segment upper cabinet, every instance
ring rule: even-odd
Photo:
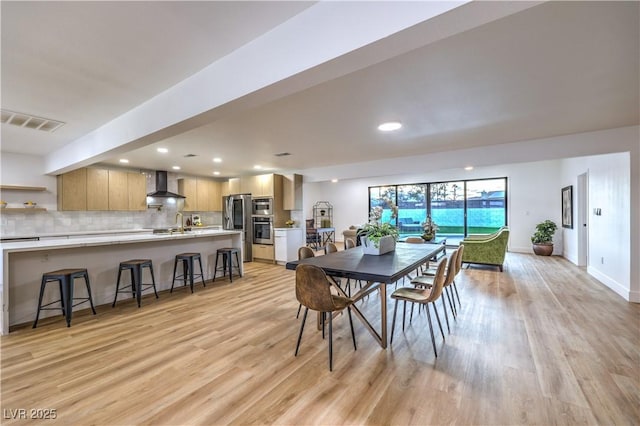
[[[275,197],[282,191],[282,175],[272,174],[263,174],[265,175],[249,176],[240,177],[240,189],[239,193],[250,193],[253,198],[260,197]]]
[[[80,211],[93,210],[99,211],[110,210],[118,211],[137,210],[146,210],[146,179],[143,174],[118,170],[111,170],[91,168],[82,168],[58,176],[58,209],[67,211],[74,210]]]
[[[283,210],[302,210],[302,176],[298,174],[283,177]]]
[[[181,195],[185,196],[184,211],[202,212],[207,211],[222,211],[222,206],[221,183],[213,180],[202,178],[183,178],[178,180],[178,191]]]

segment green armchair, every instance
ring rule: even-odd
[[[477,235],[470,238],[466,238],[460,243],[465,246],[462,258],[463,263],[471,264],[472,263],[476,264],[493,265],[498,266],[501,272],[503,271],[503,264],[506,253],[509,234],[509,228],[505,226],[495,233],[490,235],[486,238],[478,239]]]

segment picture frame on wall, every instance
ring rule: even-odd
[[[573,222],[572,185],[562,188],[562,227],[573,229]]]

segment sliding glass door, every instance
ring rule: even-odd
[[[506,224],[506,179],[490,179],[470,181],[466,182],[467,218],[467,234],[489,234],[494,232]]]
[[[463,238],[465,234],[464,182],[460,181],[430,184],[430,208],[429,213],[432,219],[438,226],[437,235],[442,236],[452,237],[459,240]]]

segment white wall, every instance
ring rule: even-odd
[[[562,178],[563,186],[572,185],[576,188],[578,175],[588,172],[589,187],[588,194],[588,228],[589,232],[588,255],[588,272],[617,293],[629,300],[632,299],[630,272],[631,217],[630,198],[631,192],[630,169],[630,152],[577,158],[564,160],[562,164]],[[566,258],[577,264],[578,226],[571,229],[563,229],[565,238]],[[593,208],[600,208],[602,213],[599,217],[593,213]],[[576,197],[573,203],[575,207],[578,201]]]

